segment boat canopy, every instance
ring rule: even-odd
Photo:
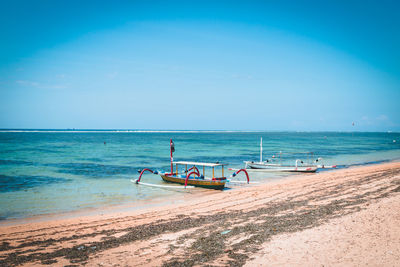
[[[177,161],[173,162],[174,164],[187,165],[194,165],[198,166],[213,167],[221,166],[225,166],[228,164],[216,163],[207,163],[197,162],[181,161]]]

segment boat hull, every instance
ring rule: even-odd
[[[247,167],[251,168],[252,169],[263,169],[271,171],[282,172],[316,172],[317,170],[317,166],[297,166],[299,167],[293,166],[288,166],[276,164],[264,164],[247,162]]]
[[[218,180],[198,179],[188,179],[188,181],[187,185],[188,185],[205,188],[210,189],[220,190],[224,189],[226,181],[227,180]],[[163,180],[167,182],[179,184],[184,185],[185,183],[185,178],[178,177],[174,176],[160,175]]]

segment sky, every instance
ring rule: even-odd
[[[98,1],[49,0],[4,1],[0,5],[0,128],[45,129],[118,129],[296,131],[400,131],[400,1],[341,0],[331,1]]]

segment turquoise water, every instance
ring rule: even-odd
[[[264,159],[269,158],[278,152],[292,152],[313,151],[316,157],[323,157],[325,165],[336,164],[340,167],[396,159],[400,159],[400,133],[339,133],[329,132],[325,133],[267,132],[155,132],[81,131],[0,131],[0,219],[21,218],[44,214],[59,213],[109,205],[129,204],[148,199],[169,199],[173,196],[187,194],[187,191],[171,190],[133,185],[130,180],[138,177],[137,170],[147,167],[160,170],[169,170],[169,138],[173,139],[175,143],[174,159],[181,161],[221,162],[229,163],[229,167],[236,168],[243,167],[243,160],[259,160],[259,137],[263,137]],[[265,173],[251,173],[251,181],[269,181],[275,179],[282,179],[283,174]],[[142,177],[144,182],[163,184],[159,176],[148,174]]]

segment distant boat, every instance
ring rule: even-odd
[[[274,163],[273,160],[269,160],[263,161],[262,154],[262,139],[261,137],[260,146],[260,159],[258,162],[252,161],[244,161],[245,165],[245,169],[257,169],[261,171],[265,171],[288,172],[317,172],[318,166],[314,164],[304,164],[304,160],[296,159],[294,165],[286,164],[282,164],[282,154],[290,154],[286,153],[279,152],[279,163]],[[312,152],[306,152],[301,154],[307,154],[312,155]],[[277,159],[273,156],[274,160]],[[293,154],[299,154],[298,152]]]
[[[318,168],[324,169],[335,168],[338,166],[336,165],[326,165],[322,163],[323,158],[322,160],[322,158],[317,158],[315,161],[315,163],[320,163],[316,165]]]

